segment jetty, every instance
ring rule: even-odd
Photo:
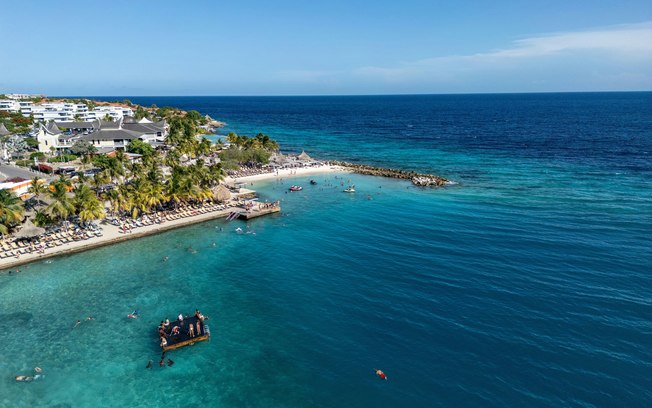
[[[239,219],[248,220],[262,216],[274,213],[280,212],[280,206],[273,206],[275,207],[264,208],[259,210],[255,210],[240,212],[238,216]]]
[[[244,210],[237,212],[237,215],[233,215],[231,219],[235,219],[236,218],[244,220],[248,220],[262,216],[279,212],[281,211],[280,202],[281,201],[277,201],[269,203],[260,203],[255,200],[251,200],[244,203]]]
[[[331,161],[330,164],[340,166],[359,174],[393,178],[411,180],[412,183],[417,186],[428,187],[426,186],[439,187],[450,184],[450,181],[442,177],[430,174],[424,174],[411,171],[396,169],[392,169],[373,166],[361,164],[357,164],[340,161]]]

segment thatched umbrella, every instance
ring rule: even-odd
[[[43,234],[45,231],[45,229],[40,227],[35,226],[29,218],[23,225],[22,229],[13,236],[18,239],[31,238]]]
[[[231,199],[231,193],[228,188],[221,184],[219,185],[213,189],[213,193],[215,200],[219,201],[220,202],[225,202]]]
[[[297,158],[302,161],[312,161],[313,159],[306,153],[302,149],[302,152]]]

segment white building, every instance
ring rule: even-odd
[[[106,115],[109,115],[115,122],[127,116],[133,116],[133,112],[131,108],[122,107],[118,106],[97,106],[91,111],[87,112],[86,117],[81,118],[86,121],[91,121],[97,119],[104,119]]]
[[[0,100],[0,111],[7,111],[12,113],[16,113],[20,110],[20,106],[18,101],[5,99],[4,100]]]
[[[10,105],[7,100],[6,106],[15,109],[16,107],[15,103],[18,103],[18,108],[24,117],[28,117],[32,114],[35,121],[46,122],[52,120],[59,122],[70,122],[78,119],[82,121],[92,121],[98,119],[104,119],[107,115],[116,121],[126,116],[132,116],[133,112],[131,108],[119,106],[99,106],[90,111],[87,105],[82,103],[49,102],[40,104],[34,104],[30,101],[18,101]]]
[[[40,125],[36,138],[38,142],[39,151],[45,153],[60,149],[68,149],[78,140],[88,141],[99,150],[106,150],[125,149],[131,140],[138,139],[150,144],[162,143],[166,134],[166,121],[137,123],[133,118],[129,117],[115,121],[96,120],[92,122],[62,122],[58,124],[53,121]],[[83,134],[74,134],[73,130],[80,130],[84,129]],[[61,131],[60,127],[71,130],[65,134]]]

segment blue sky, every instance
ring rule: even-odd
[[[4,38],[0,42],[0,92],[25,92],[55,95],[286,95],[588,91],[652,90],[652,1],[579,0],[551,1],[362,1],[186,1],[19,1],[0,0],[0,24]]]

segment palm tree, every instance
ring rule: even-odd
[[[38,210],[35,214],[34,219],[34,224],[41,227],[48,225],[52,223],[52,219],[51,218],[48,214],[43,211]]]
[[[31,179],[31,184],[29,188],[28,187],[28,192],[31,194],[38,200],[41,194],[45,194],[48,190],[45,188],[44,184],[38,176],[36,176]]]
[[[98,188],[103,185],[107,184],[110,180],[109,176],[104,172],[99,172],[101,173],[96,173],[93,177],[91,182],[94,188]]]
[[[78,185],[85,184],[87,180],[88,182],[89,177],[87,176],[82,172],[80,172],[79,174],[78,172],[77,178],[76,180]]]
[[[114,159],[109,161],[107,166],[104,171],[105,175],[112,181],[116,181],[122,176],[124,176],[124,168],[118,160],[114,158]]]
[[[105,211],[102,204],[93,191],[86,185],[82,184],[75,189],[74,202],[78,210],[78,214],[82,222],[86,223],[93,220],[103,218],[105,217]]]
[[[25,212],[22,200],[11,190],[4,189],[0,191],[0,234],[6,235],[10,228],[15,224],[22,221]]]
[[[71,200],[67,194],[67,188],[66,183],[56,182],[52,185],[54,190],[50,193],[53,201],[47,208],[46,210],[48,214],[57,219],[64,220],[68,218],[68,216],[74,213],[75,207]]]
[[[181,154],[178,150],[173,148],[166,154],[165,159],[165,164],[170,167],[174,167],[179,166],[180,162]]]
[[[212,144],[211,141],[204,137],[203,137],[197,146],[197,152],[196,150],[197,156],[199,156],[206,155],[211,152],[212,148]]]

